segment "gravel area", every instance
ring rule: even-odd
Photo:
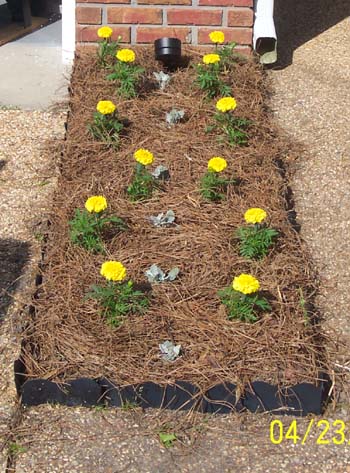
[[[332,338],[339,341],[338,353],[331,356],[336,363],[347,366],[350,362],[350,327],[348,313],[350,302],[350,294],[348,287],[350,276],[349,256],[350,252],[350,240],[348,236],[350,228],[350,208],[348,204],[350,196],[350,133],[349,118],[350,98],[348,87],[350,76],[350,63],[348,51],[350,36],[350,20],[346,19],[294,52],[293,65],[283,70],[270,72],[270,78],[274,91],[271,104],[279,123],[295,141],[304,145],[304,151],[296,166],[294,180],[292,184],[298,219],[301,224],[301,235],[307,242],[318,270],[321,283],[320,293],[316,301],[323,316],[323,326]],[[350,408],[348,379],[344,387],[347,396],[342,396],[341,402]]]
[[[84,472],[105,473],[127,472],[132,473],[200,473],[236,472],[273,473],[289,472],[298,473],[324,472],[341,473],[350,472],[350,456],[345,454],[347,445],[317,445],[317,438],[321,429],[313,428],[303,446],[301,438],[295,445],[292,440],[283,441],[279,446],[270,442],[270,415],[255,416],[251,414],[211,417],[197,416],[192,429],[185,429],[185,416],[181,415],[167,423],[167,417],[156,411],[102,411],[43,406],[25,412],[18,436],[18,444],[27,451],[20,454],[17,460],[16,473],[28,473],[39,471],[43,473],[80,473]],[[178,439],[172,448],[166,448],[159,442],[159,431],[165,430],[177,435]],[[298,420],[297,427],[300,437],[306,432],[309,419]],[[291,424],[292,418],[284,416],[281,421],[286,428]]]
[[[58,155],[58,148],[64,136],[64,123],[66,114],[62,112],[53,113],[43,112],[24,112],[20,110],[0,110],[0,164],[0,258],[1,262],[0,273],[0,369],[1,373],[0,390],[0,452],[3,438],[8,430],[8,426],[16,410],[16,395],[13,372],[13,362],[18,356],[20,349],[19,331],[21,311],[24,301],[29,300],[33,291],[33,284],[40,254],[41,227],[50,208],[50,202],[57,178],[57,169],[54,160]],[[0,469],[6,461],[6,456],[3,451],[0,455]]]
[[[125,471],[130,473],[217,472],[328,472],[341,473],[350,472],[350,456],[347,443],[319,445],[316,441],[321,430],[312,428],[310,436],[303,446],[300,440],[294,445],[292,439],[273,446],[269,438],[270,415],[236,415],[214,418],[197,418],[192,430],[188,430],[183,415],[173,420],[156,412],[120,411],[42,406],[24,411],[22,422],[15,430],[17,445],[22,448],[16,459],[16,473],[94,472],[113,473]],[[299,220],[302,224],[302,236],[307,240],[319,270],[321,287],[318,303],[324,315],[325,325],[334,336],[344,336],[345,344],[350,337],[350,325],[347,317],[350,295],[347,290],[349,242],[347,235],[350,222],[347,201],[350,189],[348,112],[350,101],[347,85],[350,73],[348,47],[350,36],[349,20],[344,20],[295,50],[292,65],[285,69],[268,72],[275,92],[271,99],[271,106],[280,125],[297,141],[304,145],[305,150],[300,157],[293,184]],[[348,397],[344,395],[336,411],[330,407],[323,417],[331,422],[336,419],[349,420]],[[171,449],[165,449],[157,439],[160,429],[177,433],[179,439]],[[17,233],[9,229],[5,237],[30,239],[20,225]],[[305,433],[310,419],[300,419],[297,424],[300,433]],[[27,229],[32,221],[25,212],[19,219],[27,219]],[[344,365],[348,360],[340,355],[336,361]],[[283,425],[288,426],[293,418],[282,418]],[[195,438],[199,434],[193,446],[188,440]],[[331,427],[328,439],[335,433]],[[31,208],[23,198],[25,208]],[[9,370],[5,377],[11,379]]]

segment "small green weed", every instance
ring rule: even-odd
[[[309,315],[307,310],[306,307],[306,302],[302,288],[300,288],[298,289],[300,300],[300,302],[299,302],[302,309],[304,320],[304,325],[309,325],[310,321]]]
[[[49,184],[50,184],[50,181],[45,180],[43,181],[42,181],[36,184],[37,187],[44,187]]]
[[[44,236],[41,232],[35,232],[34,235],[35,240],[39,242],[43,242],[45,237]]]
[[[93,407],[93,410],[96,412],[102,412],[107,410],[107,406],[103,404],[99,405],[97,405]]]
[[[170,448],[174,446],[174,444],[177,440],[177,438],[176,434],[172,433],[163,432],[159,432],[159,439],[162,445],[166,448]]]
[[[8,454],[13,457],[15,457],[22,453],[25,453],[27,450],[27,448],[22,446],[19,444],[15,442],[12,442],[8,444]]]
[[[134,410],[134,409],[138,408],[138,404],[137,403],[133,401],[127,401],[129,400],[125,401],[124,401],[121,406],[121,409],[124,411]]]

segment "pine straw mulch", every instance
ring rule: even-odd
[[[132,100],[121,100],[114,95],[114,85],[105,80],[106,73],[97,68],[94,54],[81,51],[76,60],[71,88],[71,109],[64,152],[61,162],[61,177],[55,199],[45,251],[42,287],[26,331],[23,355],[30,379],[38,377],[59,381],[80,377],[106,377],[121,385],[149,381],[165,383],[181,379],[192,382],[205,389],[225,379],[240,385],[257,379],[284,385],[305,381],[315,382],[320,370],[326,369],[326,358],[322,349],[324,342],[317,325],[307,320],[301,297],[311,297],[315,290],[315,276],[306,249],[288,219],[285,199],[287,184],[281,176],[276,161],[293,161],[292,147],[277,130],[265,105],[266,87],[263,71],[252,61],[241,61],[228,76],[238,103],[237,115],[253,120],[248,147],[231,148],[217,143],[215,136],[204,132],[215,110],[214,101],[206,102],[202,93],[193,86],[194,72],[190,66],[174,72],[170,85],[163,93],[151,86],[153,71],[159,70],[151,48],[140,48],[138,57],[147,70],[148,81],[140,98]],[[182,274],[175,282],[153,285],[151,307],[144,316],[131,316],[117,329],[111,329],[100,316],[97,302],[83,299],[93,283],[105,283],[99,274],[101,263],[107,259],[121,260],[127,268],[129,277],[136,282],[145,282],[144,271],[156,262],[164,271],[178,265]],[[126,219],[130,227],[129,231],[114,235],[107,243],[107,256],[91,254],[69,243],[68,224],[76,208],[82,208],[87,197],[99,194],[106,195],[111,213]],[[227,320],[216,291],[230,284],[234,276],[242,272],[252,273],[260,280],[262,289],[268,294],[273,310],[253,324]],[[258,262],[246,260],[239,256],[237,245],[233,237],[235,231],[242,223],[244,210],[256,206],[266,209],[272,226],[280,231],[281,236],[268,257]],[[155,165],[164,164],[170,168],[171,180],[147,202],[132,203],[125,197],[125,189],[131,178],[134,167],[133,152],[140,147],[151,149],[155,156]],[[97,100],[110,99],[116,102],[121,115],[131,121],[118,152],[92,141],[86,127],[91,120]],[[220,203],[203,202],[198,191],[199,180],[211,156],[223,156],[229,163],[228,168],[241,183],[228,190],[227,199]],[[177,361],[169,364],[160,359],[158,344],[167,339],[183,346],[183,354]],[[174,209],[178,226],[162,229],[152,227],[147,218],[169,209]],[[169,129],[164,114],[173,107],[186,109],[186,121]],[[192,63],[200,60],[200,52],[191,47],[185,50]]]

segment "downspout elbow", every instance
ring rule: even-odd
[[[260,57],[260,62],[264,64],[271,64],[277,62],[277,38],[273,16],[274,8],[274,0],[255,0],[254,5],[254,17],[253,40],[253,45],[254,49]]]

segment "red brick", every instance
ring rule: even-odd
[[[248,56],[252,56],[252,47],[250,46],[237,46],[235,49],[236,52],[243,55]]]
[[[198,0],[198,5],[201,6],[218,6],[239,7],[245,7],[243,6],[249,7],[253,7],[253,3],[249,0]]]
[[[244,8],[236,8],[238,9],[230,10],[228,13],[228,26],[232,27],[243,26],[252,26],[253,24],[253,20],[254,14],[252,9]]]
[[[169,4],[176,5],[190,5],[192,4],[192,0],[137,0],[139,5],[140,4],[159,5],[171,5]]]
[[[167,18],[168,24],[179,25],[222,25],[222,10],[206,10],[196,9],[190,8],[192,9],[169,9],[167,12]]]
[[[77,0],[77,2],[78,4],[83,3],[93,3],[110,4],[119,4],[130,3],[130,0]]]
[[[94,42],[101,41],[97,34],[98,27],[88,26],[77,26],[76,33],[76,38],[77,42]],[[122,38],[122,43],[130,43],[130,27],[117,27],[113,29],[112,39],[116,40],[120,35]]]
[[[101,24],[102,18],[102,9],[98,7],[77,7],[76,10],[77,22],[81,24]]]
[[[239,44],[248,45],[252,45],[252,28],[220,28],[220,31],[224,32],[225,36],[225,42],[235,42]],[[208,36],[211,31],[215,31],[213,29],[205,28],[200,28],[198,32],[198,44],[207,44],[211,43],[211,42]]]
[[[153,43],[155,39],[163,37],[173,37],[181,39],[182,42],[186,43],[190,42],[191,28],[184,28],[162,27],[137,27],[136,34],[136,39],[137,43]]]
[[[162,10],[159,8],[120,7],[110,7],[107,12],[108,18],[108,23],[115,23],[146,24],[162,24]]]
[[[253,8],[254,4],[254,0],[232,0],[233,6],[238,7],[249,7]]]

